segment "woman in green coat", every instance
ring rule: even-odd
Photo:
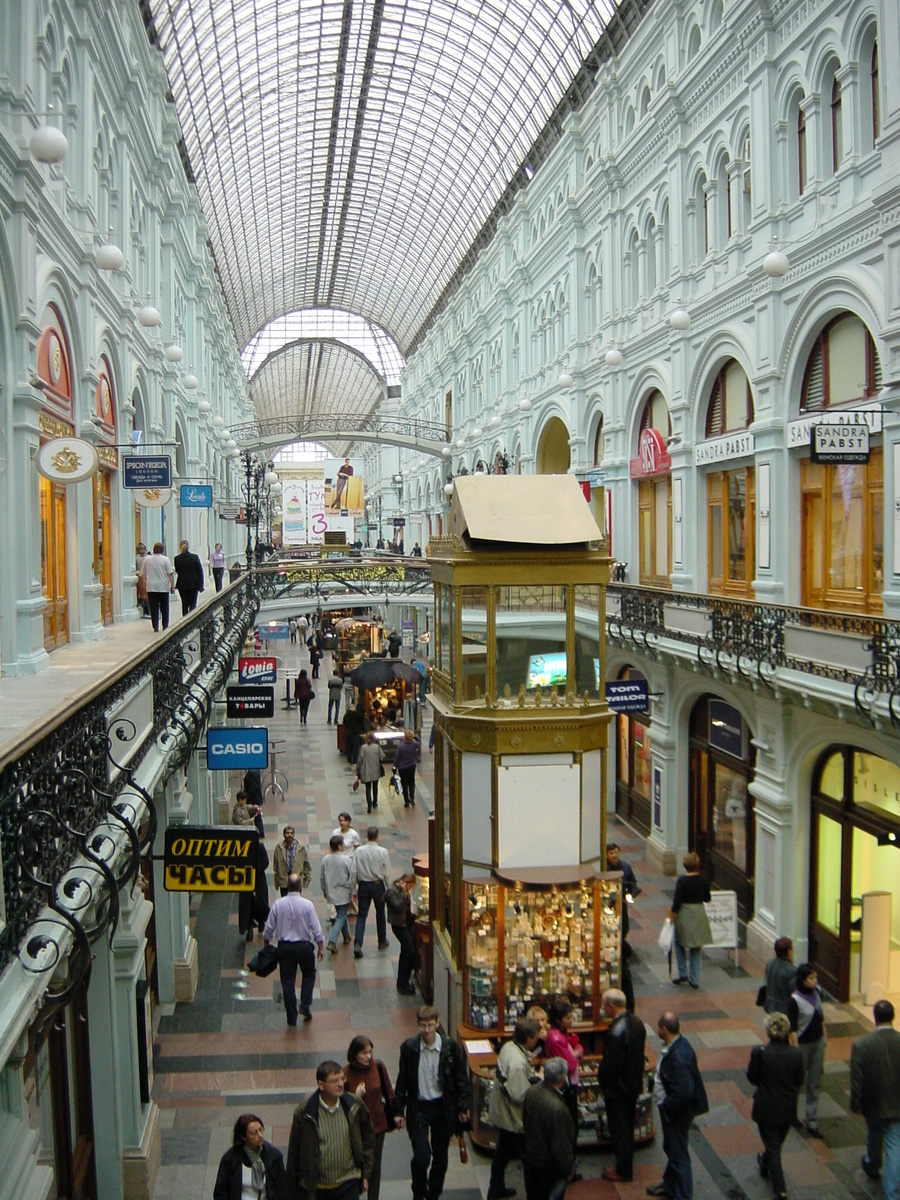
[[[696,853],[690,852],[683,859],[685,874],[678,878],[669,915],[674,924],[674,944],[679,976],[673,980],[674,985],[689,981],[691,988],[699,987],[701,951],[702,946],[712,942],[712,934],[704,903],[710,900],[710,887],[708,879],[700,875],[700,859]]]

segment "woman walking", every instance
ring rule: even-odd
[[[144,589],[147,595],[153,632],[159,632],[160,620],[164,632],[169,626],[169,595],[175,591],[175,573],[171,563],[165,554],[165,548],[162,542],[155,542],[152,553],[143,559],[142,574]]]
[[[789,937],[781,937],[774,942],[775,957],[768,962],[766,972],[765,1013],[787,1013],[789,999],[795,988],[796,976],[796,969],[793,963],[793,943]]]
[[[385,1135],[396,1128],[393,1112],[394,1091],[385,1065],[374,1057],[372,1041],[366,1035],[358,1035],[351,1041],[347,1055],[348,1061],[345,1070],[345,1091],[363,1101],[369,1112],[375,1133],[375,1156],[366,1194],[367,1200],[379,1200],[382,1159]]]
[[[787,1016],[790,1023],[792,1043],[801,1050],[806,1074],[806,1101],[805,1124],[810,1136],[819,1139],[823,1136],[818,1126],[817,1112],[822,1076],[824,1071],[826,1036],[821,992],[818,986],[816,969],[810,962],[798,966],[796,976],[796,987],[788,1002]]]
[[[417,880],[414,873],[403,875],[387,888],[385,897],[388,919],[394,935],[398,941],[400,948],[397,976],[397,991],[404,995],[415,995],[415,987],[410,980],[415,961],[415,947],[413,937],[414,918],[412,912],[410,894]]]
[[[365,744],[361,747],[357,759],[356,772],[359,779],[365,786],[367,806],[367,812],[371,813],[378,805],[378,786],[385,754],[375,740],[374,734],[370,732],[367,736]]]
[[[787,1195],[781,1157],[783,1144],[792,1125],[796,1122],[798,1096],[804,1080],[803,1056],[799,1049],[788,1044],[791,1030],[788,1018],[782,1013],[773,1013],[766,1017],[765,1028],[769,1041],[767,1046],[754,1046],[746,1074],[750,1083],[756,1087],[751,1116],[758,1128],[765,1150],[756,1156],[761,1177],[770,1179],[776,1200],[782,1200]]]
[[[301,725],[306,725],[309,706],[313,695],[313,691],[309,678],[305,669],[301,669],[295,681],[294,697],[299,707]]]
[[[213,1193],[213,1200],[239,1200],[251,1196],[256,1200],[288,1200],[287,1178],[281,1152],[264,1138],[264,1126],[262,1120],[253,1114],[244,1114],[237,1119],[233,1131],[233,1145],[221,1158]]]
[[[420,753],[420,741],[410,729],[406,729],[404,733],[404,740],[397,746],[394,759],[394,766],[400,777],[404,802],[404,807],[415,807],[415,781],[416,767]]]
[[[695,852],[689,852],[683,859],[683,865],[686,873],[677,878],[672,904],[668,914],[674,925],[674,943],[679,976],[672,983],[679,984],[689,981],[691,987],[697,988],[699,984],[702,946],[712,942],[712,932],[703,902],[710,901],[710,888],[708,879],[700,875],[700,858]]]

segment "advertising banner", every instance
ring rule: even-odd
[[[364,508],[364,490],[362,474],[362,460],[345,459],[328,459],[323,463],[325,488],[324,505],[329,514],[342,514],[357,517],[363,516]]]
[[[289,624],[284,624],[272,623],[258,627],[261,637],[266,640],[288,640],[289,636]]]
[[[259,834],[254,826],[233,828],[188,826],[166,828],[164,848],[164,890],[169,891],[223,892],[250,892],[254,891]]]
[[[288,546],[304,545],[309,541],[307,515],[307,480],[293,480],[283,482],[282,501],[282,525],[283,545]]]
[[[323,480],[307,480],[307,532],[308,542],[314,544],[323,544],[324,534],[329,527],[325,507],[326,488]]]
[[[276,659],[272,657],[256,656],[258,657],[239,657],[238,664],[238,672],[239,682],[243,684],[275,684],[277,680]]]
[[[208,727],[207,732],[207,770],[258,769],[265,768],[268,764],[268,730],[264,727],[233,728],[227,727]]]

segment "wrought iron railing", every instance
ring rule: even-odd
[[[170,778],[191,756],[207,723],[213,696],[228,675],[259,607],[253,578],[244,578],[154,643],[153,648],[129,661],[112,679],[106,678],[72,710],[49,718],[39,733],[24,736],[0,757],[0,846],[2,850],[4,922],[0,935],[0,971],[17,956],[26,972],[56,974],[64,942],[69,944],[67,979],[53,992],[56,1008],[89,973],[91,943],[116,926],[121,888],[135,883],[141,860],[155,837],[155,808],[136,776],[152,745],[158,745],[165,762],[162,779]],[[152,709],[140,729],[128,702],[148,684],[152,679]]]
[[[382,560],[367,560],[334,562],[299,559],[269,563],[253,572],[255,593],[262,603],[298,596],[305,603],[316,603],[318,599],[333,599],[340,589],[352,594],[376,598],[388,593],[406,595],[431,590],[431,570],[422,560],[386,558]]]
[[[376,414],[356,415],[344,412],[279,417],[265,420],[247,422],[231,427],[232,435],[241,447],[251,449],[272,443],[273,439],[284,438],[285,442],[313,440],[322,436],[354,438],[390,441],[400,439],[406,444],[411,440],[427,443],[446,444],[449,435],[444,425],[439,422]]]
[[[713,596],[610,584],[607,596],[607,633],[612,642],[629,643],[644,654],[660,655],[664,640],[690,646],[704,668],[736,673],[748,682],[774,687],[780,671],[837,681],[852,688],[857,711],[874,718],[879,701],[885,701],[892,723],[900,728],[900,622],[870,615],[757,603]]]

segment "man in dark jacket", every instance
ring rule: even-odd
[[[450,1137],[469,1124],[470,1093],[468,1071],[464,1055],[455,1041],[438,1032],[439,1014],[435,1008],[425,1005],[416,1012],[419,1034],[402,1042],[395,1092],[395,1108],[402,1116],[412,1144],[413,1156],[411,1162],[412,1192],[414,1200],[437,1200],[442,1192],[447,1168]]]
[[[631,1181],[633,1174],[634,1130],[636,1102],[643,1088],[646,1032],[642,1021],[627,1010],[625,993],[617,989],[609,989],[602,996],[603,1009],[611,1023],[604,1040],[603,1055],[599,1070],[599,1081],[604,1093],[609,1135],[615,1156],[615,1168],[603,1171],[601,1178],[614,1182]]]
[[[658,1033],[664,1047],[657,1067],[654,1094],[659,1110],[663,1132],[663,1147],[667,1160],[662,1182],[647,1188],[648,1196],[670,1197],[676,1200],[692,1200],[692,1172],[688,1139],[693,1117],[708,1111],[708,1101],[693,1048],[681,1035],[678,1017],[673,1012],[664,1012],[659,1019]]]
[[[374,1163],[375,1135],[368,1109],[362,1100],[344,1091],[344,1070],[337,1061],[327,1060],[319,1064],[316,1073],[317,1091],[295,1108],[289,1139],[287,1166],[288,1200],[342,1200],[358,1200],[371,1174]]]
[[[797,1102],[804,1078],[803,1056],[799,1048],[788,1045],[791,1030],[790,1023],[785,1013],[773,1013],[766,1016],[765,1027],[769,1042],[767,1046],[753,1046],[747,1071],[747,1078],[756,1088],[751,1115],[757,1125],[765,1150],[756,1156],[762,1178],[770,1177],[775,1197],[783,1196],[786,1189],[781,1157],[782,1147],[790,1129],[797,1119]]]
[[[867,1154],[862,1160],[863,1170],[872,1178],[877,1178],[884,1158],[883,1191],[886,1200],[897,1196],[900,1189],[900,1032],[893,1030],[894,1008],[890,1001],[880,999],[874,1006],[873,1013],[876,1029],[852,1044],[850,1065],[850,1111],[863,1113],[867,1128]]]
[[[571,1115],[561,1092],[568,1079],[568,1066],[563,1058],[551,1058],[544,1063],[542,1083],[534,1085],[525,1096],[522,1108],[523,1132],[525,1144],[524,1174],[527,1200],[548,1200],[552,1188],[556,1200],[562,1200],[566,1182],[573,1171],[575,1160],[574,1150],[576,1133]]]
[[[367,722],[365,715],[360,706],[349,707],[343,719],[343,724],[345,731],[345,751],[348,763],[352,765],[356,764],[359,752],[362,736],[365,731]]]
[[[173,563],[176,574],[176,588],[180,595],[182,606],[182,615],[187,615],[196,608],[198,593],[204,591],[204,575],[201,561],[195,553],[190,552],[188,540],[182,540],[180,544],[180,553],[175,556]]]

